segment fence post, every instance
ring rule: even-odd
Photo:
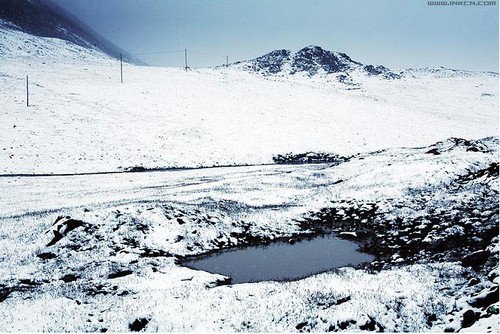
[[[29,82],[28,75],[26,75],[26,106],[29,107]]]
[[[120,73],[121,83],[123,83],[123,57],[121,53],[120,54]]]

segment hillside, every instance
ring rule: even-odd
[[[126,55],[127,59],[137,64],[143,64],[143,63],[101,36],[84,23],[60,7],[48,0],[2,0],[0,8],[0,23],[7,24],[12,28],[35,36],[54,38],[64,40],[85,48],[94,49],[101,51],[114,58],[119,60],[121,54]]]
[[[263,76],[234,67],[185,71],[177,68],[156,68],[124,65],[124,83],[120,84],[120,63],[94,49],[88,49],[63,40],[30,35],[3,24],[0,30],[1,57],[0,80],[0,102],[4,111],[0,116],[0,174],[37,173],[63,173],[119,170],[134,166],[157,168],[271,163],[273,156],[290,152],[322,151],[345,155],[390,147],[424,146],[449,137],[480,138],[498,134],[498,75],[489,73],[449,76],[437,76],[430,71],[416,72],[396,80],[355,72],[350,74],[358,82],[357,87],[337,81],[337,75],[313,75]],[[30,77],[30,107],[26,107],[25,75]]]

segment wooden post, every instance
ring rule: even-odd
[[[186,73],[188,69],[187,56],[187,49],[185,49],[185,69]]]
[[[29,107],[29,82],[28,75],[26,75],[26,106]]]
[[[121,53],[120,54],[120,73],[121,83],[123,83],[123,57]]]

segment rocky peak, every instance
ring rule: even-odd
[[[310,76],[316,74],[321,68],[327,73],[333,73],[344,72],[362,64],[354,61],[350,57],[343,53],[339,53],[326,50],[318,46],[308,46],[298,51],[293,57],[292,68],[291,74],[298,72],[308,72]]]
[[[305,73],[310,77],[320,73],[325,74],[336,74],[338,81],[347,84],[353,84],[350,74],[356,71],[369,76],[379,76],[386,79],[396,79],[402,76],[381,65],[376,66],[363,64],[353,60],[345,53],[330,51],[324,49],[319,46],[310,45],[294,53],[284,49],[272,51],[264,55],[251,60],[233,63],[244,70],[259,73],[265,75],[292,75],[300,73]]]

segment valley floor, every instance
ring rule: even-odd
[[[0,332],[55,331],[59,332],[114,331],[294,332],[299,331],[468,331],[499,332],[498,221],[498,74],[437,69],[407,70],[401,79],[392,80],[351,72],[353,82],[346,84],[329,75],[278,75],[265,77],[233,67],[189,70],[124,65],[124,83],[120,83],[120,63],[97,51],[76,46],[70,42],[24,34],[0,20],[0,325]],[[187,257],[238,247],[320,235],[328,233],[352,239],[376,259],[358,268],[343,267],[295,281],[231,284],[228,277],[182,267],[181,262]],[[329,158],[329,163],[298,165],[273,165],[277,157],[287,160],[309,152]],[[26,80],[28,75],[30,100],[26,107]],[[241,167],[195,168],[238,165]]]

